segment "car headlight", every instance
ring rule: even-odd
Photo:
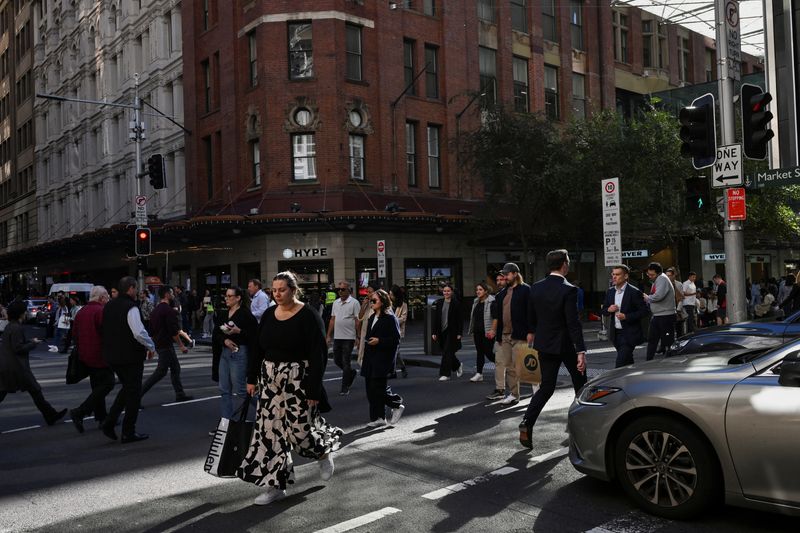
[[[671,351],[676,351],[681,349],[687,345],[690,341],[692,339],[683,339],[685,340],[680,340],[673,343],[671,347]]]
[[[615,387],[597,386],[592,386],[583,389],[583,390],[578,398],[578,402],[582,405],[591,405],[598,406],[605,405],[606,401],[601,401],[608,396],[623,390]]]

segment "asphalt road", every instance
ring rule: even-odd
[[[570,388],[559,389],[536,426],[532,452],[519,446],[515,430],[528,399],[509,409],[482,400],[493,388],[491,369],[484,383],[469,384],[467,371],[461,379],[439,384],[435,368],[411,367],[409,378],[390,381],[396,391],[405,397],[406,414],[395,428],[367,429],[368,412],[363,383],[360,377],[349,396],[337,396],[339,371],[330,368],[326,378],[334,409],[327,418],[345,431],[345,445],[335,457],[336,471],[330,482],[321,482],[317,465],[296,457],[296,482],[286,499],[263,508],[251,504],[260,489],[235,479],[215,479],[202,470],[210,439],[206,432],[217,424],[219,410],[216,387],[210,379],[210,353],[204,347],[182,357],[184,386],[198,401],[169,406],[174,398],[168,376],[145,396],[137,430],[152,434],[148,441],[125,445],[107,440],[88,419],[86,433],[79,435],[69,421],[47,428],[27,395],[10,394],[0,406],[0,531],[268,531],[289,532],[444,531],[639,532],[796,531],[796,519],[728,507],[711,509],[704,518],[691,522],[669,522],[638,511],[614,485],[589,479],[574,470],[566,457],[566,413],[573,396]],[[36,350],[32,365],[49,401],[58,408],[76,406],[88,392],[88,382],[66,387],[63,383],[66,356]],[[469,371],[475,358],[464,357]],[[155,363],[148,363],[144,376],[149,375]]]

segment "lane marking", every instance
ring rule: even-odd
[[[506,466],[480,476],[433,491],[425,494],[420,497],[431,500],[436,500],[476,485],[490,481],[494,477],[503,476],[518,471],[518,468]]]
[[[531,466],[544,462],[550,459],[567,455],[569,451],[569,447],[565,447],[558,449],[529,459],[528,465]]]
[[[390,515],[401,512],[401,510],[393,507],[387,507],[352,519],[317,531],[314,533],[341,533],[355,529],[362,526],[376,521]]]
[[[26,427],[3,431],[2,434],[7,434],[24,431],[38,428],[42,427],[39,425],[33,425],[35,426],[30,426]]]
[[[217,399],[221,398],[221,394],[216,396],[207,397],[203,398],[195,399],[179,402],[173,402],[160,405],[163,407],[167,407],[171,406],[188,404],[206,401],[208,400]]]

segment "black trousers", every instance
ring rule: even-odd
[[[634,363],[633,355],[636,345],[628,340],[627,336],[622,333],[620,329],[615,330],[614,345],[617,351],[617,356],[615,364],[615,368],[629,365]]]
[[[539,388],[533,396],[526,411],[524,419],[529,426],[533,426],[542,410],[553,394],[557,383],[558,371],[562,362],[570,374],[574,389],[576,393],[587,381],[586,373],[577,371],[577,354],[573,353],[549,354],[541,353],[539,358],[542,377],[542,382]]]
[[[673,312],[672,314],[663,316],[654,316],[651,318],[648,338],[647,353],[646,360],[651,360],[654,358],[659,342],[666,351],[673,343],[675,330],[676,317]]]
[[[169,372],[173,388],[177,399],[185,395],[180,378],[181,369],[177,354],[173,345],[166,348],[157,348],[158,360],[157,366],[153,373],[144,384],[141,391],[142,397]]]
[[[452,372],[456,371],[461,367],[461,363],[456,355],[457,347],[460,346],[460,342],[453,335],[453,338],[449,338],[450,332],[446,330],[440,334],[440,338],[439,340],[442,351],[442,358],[440,366],[440,376],[450,376]]]
[[[686,333],[691,333],[695,332],[696,328],[695,322],[696,306],[692,305],[684,305],[683,309],[687,314],[688,316],[685,322],[686,324]]]
[[[127,365],[112,365],[112,369],[121,383],[122,387],[110,409],[104,423],[104,427],[114,427],[123,409],[126,411],[123,419],[122,430],[123,435],[130,435],[135,433],[135,427],[141,400],[143,369],[144,365],[143,361],[138,363]]]
[[[343,339],[334,339],[333,344],[333,351],[334,363],[343,370],[341,386],[342,390],[349,389],[353,382],[355,377],[352,371],[352,354],[355,343],[355,340]]]
[[[495,359],[493,348],[494,341],[486,338],[485,334],[482,333],[478,334],[474,334],[473,338],[477,353],[476,358],[476,373],[482,373],[486,358],[487,359],[494,363]]]
[[[387,377],[366,378],[366,389],[369,405],[370,421],[373,421],[385,418],[385,407],[396,408],[401,405],[403,400],[401,396],[393,393],[391,389],[387,384]]]
[[[55,417],[58,412],[46,400],[43,395],[41,389],[33,389],[28,391],[36,406],[47,421]],[[7,391],[0,391],[0,402],[3,401],[8,393]]]
[[[101,422],[105,420],[107,413],[105,398],[113,389],[115,384],[114,373],[110,368],[96,368],[88,367],[91,388],[91,392],[85,400],[77,409],[77,415],[83,417],[93,411],[96,422]]]

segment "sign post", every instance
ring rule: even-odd
[[[135,210],[135,223],[138,227],[142,227],[147,226],[148,221],[147,216],[146,206],[147,202],[147,197],[144,195],[137,195],[134,200]]]
[[[385,240],[378,240],[376,248],[377,248],[377,268],[378,272],[377,274],[379,280],[386,280],[386,244]]]
[[[745,188],[731,188],[726,189],[727,211],[727,219],[733,221],[739,221],[746,220],[746,203]]]
[[[612,178],[602,181],[603,220],[604,264],[607,268],[621,263],[622,259],[621,232],[619,198],[619,178]]]

